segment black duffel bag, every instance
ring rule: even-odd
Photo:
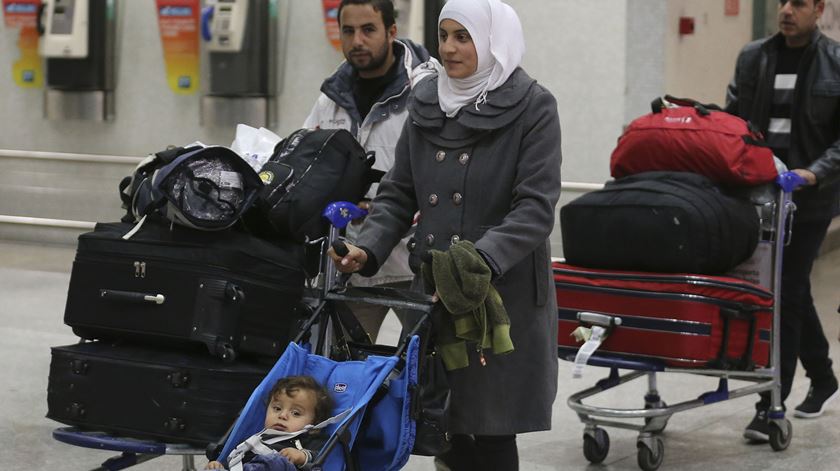
[[[564,257],[569,264],[594,268],[659,272],[683,272],[703,274],[723,274],[749,258],[756,248],[759,236],[759,220],[756,209],[748,200],[729,196],[702,175],[684,172],[645,172],[606,183],[604,189],[585,194],[562,207],[560,213]]]
[[[292,239],[299,241],[312,240],[327,234],[329,223],[321,214],[329,203],[339,201],[359,202],[382,173],[372,169],[374,158],[372,153],[367,154],[349,131],[336,129],[301,129],[294,132],[277,144],[273,155],[262,168],[260,174],[264,186],[251,209],[244,217],[245,225],[253,232],[263,237]]]

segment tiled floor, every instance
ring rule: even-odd
[[[6,379],[0,387],[0,462],[15,468],[76,470],[93,469],[114,453],[73,447],[54,441],[50,433],[58,424],[45,418],[47,378],[51,346],[74,343],[76,339],[62,319],[73,249],[0,242],[0,368]],[[775,453],[766,445],[748,445],[741,438],[742,429],[751,418],[753,398],[746,397],[672,416],[665,434],[666,454],[662,470],[793,470],[824,471],[840,469],[840,401],[835,402],[822,418],[809,420],[792,419],[794,430],[793,442],[787,451]],[[635,432],[610,429],[611,450],[603,465],[591,467],[582,455],[582,425],[564,401],[569,394],[591,386],[605,371],[589,367],[583,379],[572,380],[570,364],[561,363],[559,391],[554,409],[553,431],[519,436],[521,470],[528,471],[601,469],[610,470],[637,470]],[[815,298],[830,340],[836,371],[840,374],[840,344],[837,340],[840,318],[836,311],[840,295],[840,250],[835,250],[819,260],[813,275]],[[716,380],[693,375],[661,374],[659,388],[664,399],[671,404],[715,388]],[[641,403],[645,384],[638,382],[603,394],[597,404],[636,407]],[[138,470],[181,470],[181,458],[165,457],[136,466]],[[800,371],[790,401],[795,406],[805,395],[809,384]],[[405,469],[418,471],[433,469],[429,458],[413,457]],[[396,338],[398,323],[390,316],[382,334],[386,338]],[[207,461],[198,457],[196,464],[200,470]]]

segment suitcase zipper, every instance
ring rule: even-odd
[[[594,286],[582,285],[564,282],[555,282],[555,287],[559,287],[574,290],[602,292],[623,295],[633,295],[637,297],[672,300],[686,300],[716,305],[720,307],[728,308],[746,312],[753,312],[769,310],[773,308],[758,305],[719,299],[697,294],[644,291],[636,289],[627,289],[611,287]]]
[[[276,289],[282,286],[275,280],[249,274],[245,276],[228,268],[217,265],[208,264],[185,261],[179,261],[175,263],[170,259],[154,257],[147,257],[146,260],[159,263],[165,266],[172,266],[180,269],[185,267],[189,267],[185,271],[201,275],[212,275],[215,273],[209,273],[205,270],[198,270],[197,268],[205,269],[209,268],[222,272],[221,276],[229,278],[244,279],[249,282],[269,288]],[[111,254],[115,257],[110,257],[103,253],[98,255],[84,254],[86,255],[77,255],[76,261],[91,262],[118,263],[126,258],[124,255],[116,254]],[[133,261],[134,278],[145,278],[147,273],[146,269],[147,261]]]
[[[613,280],[620,280],[644,282],[654,282],[684,283],[692,285],[719,288],[724,288],[756,295],[763,298],[768,299],[772,298],[773,294],[758,288],[736,282],[725,282],[692,275],[684,275],[680,276],[670,275],[649,274],[644,276],[640,275],[583,271],[575,271],[562,268],[551,267],[554,272],[572,276],[578,276],[591,279],[598,278]]]
[[[138,261],[134,261],[133,265],[135,269],[135,272],[134,277],[137,278],[145,278],[145,272],[146,266],[145,262]]]
[[[103,255],[112,255],[122,257],[135,257],[142,256],[148,259],[169,260],[169,259],[157,257],[148,257],[144,255],[130,254],[125,254],[122,250],[125,240],[106,237],[94,237],[100,234],[90,233],[80,235],[80,247],[82,239],[86,242],[98,245],[106,245],[106,247],[98,248],[87,248],[83,250],[77,249],[77,258],[83,253],[89,255],[94,252]],[[209,249],[207,246],[195,243],[188,243],[173,241],[158,241],[146,240],[138,241],[133,239],[129,241],[141,246],[153,248],[158,247],[176,248],[189,251],[194,249],[205,250]],[[260,257],[260,259],[267,262],[276,267],[284,269],[302,271],[292,263],[285,263],[278,260],[270,260]],[[195,265],[206,266],[214,266],[224,270],[230,270],[220,265],[215,265],[208,263],[199,263],[186,261],[182,263],[191,263]]]

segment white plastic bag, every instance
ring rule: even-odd
[[[257,129],[243,124],[238,124],[236,130],[235,138],[230,148],[241,156],[255,171],[259,172],[263,166],[269,159],[273,153],[275,147],[281,138],[271,131],[265,128],[261,128]]]

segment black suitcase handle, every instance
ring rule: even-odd
[[[150,303],[160,305],[164,304],[166,299],[164,295],[160,294],[151,294],[116,290],[100,289],[100,298],[110,299],[115,301],[139,304],[146,304]]]

